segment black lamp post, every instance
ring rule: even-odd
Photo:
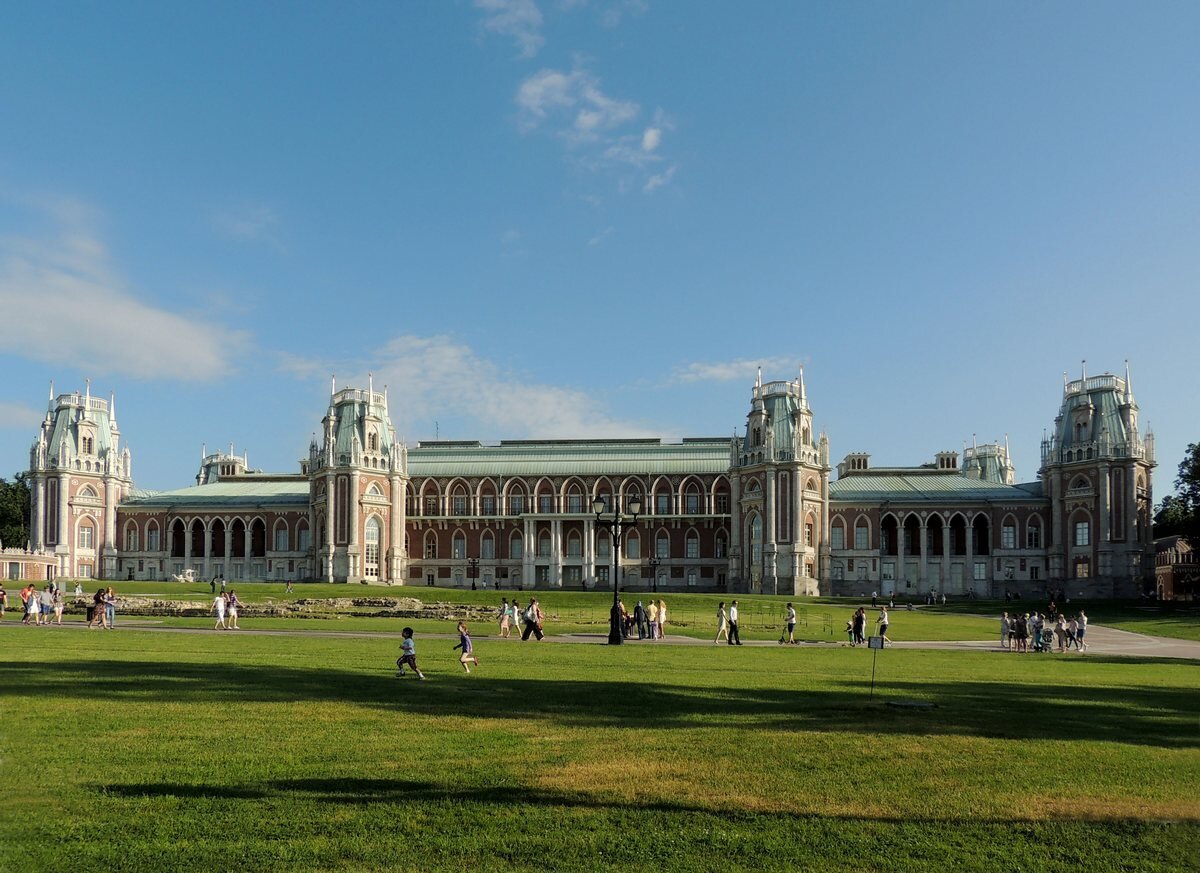
[[[648,565],[651,571],[652,587],[653,592],[657,593],[657,568],[660,562],[655,551],[654,551],[648,561]]]
[[[615,507],[610,517],[603,517],[608,503],[598,496],[592,503],[597,528],[604,527],[610,531],[612,551],[612,578],[614,595],[610,616],[610,630],[608,642],[611,646],[623,644],[623,637],[619,604],[619,562],[620,546],[625,529],[636,526],[637,517],[641,510],[641,498],[635,494],[628,499],[627,508],[631,516],[628,520],[622,516],[619,501],[614,495]]]
[[[473,557],[468,560],[468,576],[471,580],[472,584],[472,590],[475,590],[475,582],[477,575],[479,564],[479,559]]]

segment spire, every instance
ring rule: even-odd
[[[90,378],[85,380],[85,399],[83,413],[84,418],[90,418],[90,412],[91,400],[90,391]]]
[[[1069,379],[1067,371],[1063,371],[1063,392],[1065,398],[1068,388]]]
[[[368,402],[370,403],[373,398],[373,373],[368,373]]]
[[[202,449],[201,456],[202,462],[207,456],[206,443],[202,443]]]
[[[1081,377],[1084,383],[1084,387],[1086,390],[1086,382],[1087,378],[1086,371],[1086,358],[1081,361],[1082,376]]]
[[[331,398],[336,392],[336,379],[335,375],[331,375]]]
[[[385,415],[388,411],[388,386],[389,385],[385,384],[383,392],[383,404]]]
[[[110,406],[109,408],[110,422],[114,427],[116,423],[115,406],[115,391],[110,392]]]
[[[1128,358],[1125,361],[1125,384],[1124,403],[1129,406],[1132,402],[1132,396],[1130,370]]]
[[[762,386],[762,368],[760,364],[757,369],[757,373],[755,387],[760,389]]]
[[[52,403],[54,399],[54,383],[52,378],[49,384],[49,401]]]
[[[807,404],[806,388],[804,376],[804,367],[801,363],[799,370],[799,379],[798,377],[800,396],[800,401],[802,406],[806,406]]]

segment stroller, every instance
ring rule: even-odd
[[[1034,649],[1043,653],[1048,653],[1052,651],[1054,647],[1054,636],[1052,628],[1044,627],[1041,631],[1039,645]]]

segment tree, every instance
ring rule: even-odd
[[[1162,499],[1153,520],[1154,539],[1183,534],[1186,522],[1187,512],[1182,501],[1177,496],[1169,495]]]
[[[1175,486],[1177,490],[1176,500],[1180,507],[1180,532],[1193,549],[1200,549],[1200,443],[1188,444],[1183,461],[1179,465]]]
[[[29,538],[29,525],[31,501],[30,492],[25,473],[18,473],[11,483],[0,477],[0,542],[6,547],[25,547]]]

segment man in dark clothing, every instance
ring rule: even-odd
[[[645,639],[648,635],[648,617],[642,601],[638,600],[634,612],[634,618],[638,632],[638,639]]]

